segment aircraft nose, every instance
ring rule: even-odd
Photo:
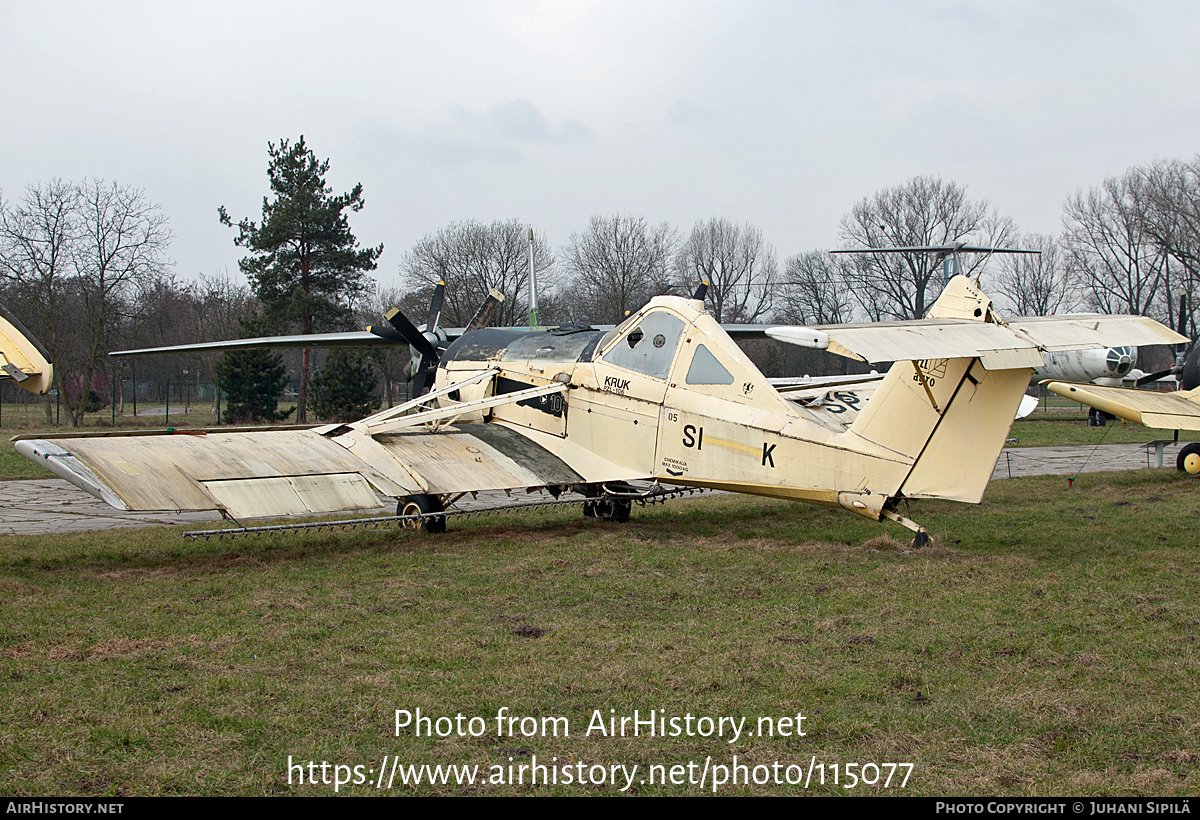
[[[1134,359],[1129,348],[1112,348],[1109,352],[1106,358],[1107,368],[1112,372],[1119,376],[1125,376],[1132,368],[1134,363]]]

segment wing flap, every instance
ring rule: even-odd
[[[584,478],[565,462],[518,431],[496,424],[470,424],[436,433],[402,433],[376,436],[375,441],[394,458],[404,463],[427,482],[430,493],[460,492],[466,490],[497,490],[582,482]]]
[[[231,479],[201,482],[209,494],[235,518],[248,518],[325,513],[343,510],[378,509],[383,506],[366,480],[356,472],[332,475],[264,477],[248,479]]]

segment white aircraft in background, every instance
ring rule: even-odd
[[[1136,381],[1147,374],[1137,369],[1138,347],[1126,346],[1095,350],[1079,350],[1056,352],[1049,352],[1044,355],[1045,365],[1035,369],[1033,383],[1037,384],[1045,380],[1066,381],[1081,383],[1091,382],[1108,386],[1120,386],[1123,382]]]

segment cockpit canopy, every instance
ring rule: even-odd
[[[535,331],[507,328],[485,328],[465,334],[457,339],[447,348],[438,365],[444,369],[449,362],[456,361],[487,362],[542,361],[560,363],[590,361],[604,333],[590,328],[565,327],[548,331]]]

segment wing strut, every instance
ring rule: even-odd
[[[496,406],[513,403],[566,391],[569,385],[560,383],[551,384],[463,403],[458,403],[428,411],[405,416],[373,425],[368,425],[368,433],[373,436],[380,434],[394,432],[412,426],[434,422],[451,423],[462,415]]]
[[[450,384],[438,390],[425,394],[409,401],[367,417],[358,422],[367,426],[378,425],[386,421],[455,391],[462,387],[474,384],[491,377],[500,372],[500,368],[490,368],[461,381]],[[323,435],[347,425],[335,424],[316,431]]]

